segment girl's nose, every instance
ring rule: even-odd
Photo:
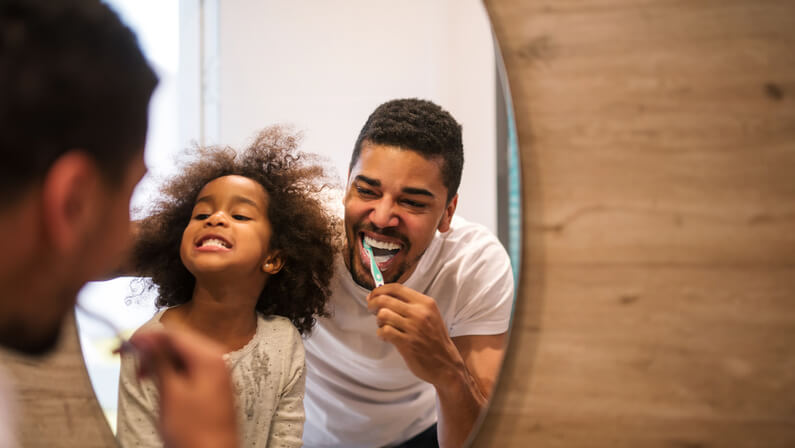
[[[205,225],[210,226],[220,226],[225,225],[229,222],[225,214],[221,210],[210,215],[206,221],[205,220]]]

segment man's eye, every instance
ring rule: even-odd
[[[361,195],[364,196],[370,197],[374,197],[376,194],[374,191],[366,188],[360,187],[356,187],[357,192]]]
[[[231,216],[236,220],[242,221],[246,221],[251,220],[251,218],[243,215],[235,214]]]
[[[199,220],[204,220],[208,218],[211,215],[203,213],[199,213],[194,216],[194,219]]]
[[[407,206],[413,208],[418,208],[416,209],[424,208],[428,205],[424,203],[411,200],[403,200],[402,203]]]

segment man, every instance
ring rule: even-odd
[[[454,217],[463,163],[463,152],[460,125],[445,110],[425,100],[393,100],[378,107],[368,119],[355,143],[344,200],[346,245],[332,282],[331,317],[321,319],[307,343],[307,369],[306,420],[303,443],[309,447],[437,446],[453,447],[462,446],[486,404],[503,357],[513,297],[513,283],[508,256],[495,237],[482,227]],[[364,242],[373,248],[375,260],[387,284],[375,287]]]
[[[141,53],[134,35],[108,7],[95,0],[1,0],[0,5],[0,207],[0,244],[5,252],[0,259],[0,345],[33,355],[47,352],[57,340],[64,318],[74,306],[77,292],[87,280],[104,276],[109,268],[119,266],[129,242],[129,205],[132,191],[146,170],[143,158],[149,100],[158,80]],[[189,334],[148,334],[134,341],[143,360],[161,387],[162,426],[165,439],[177,446],[235,446],[231,386],[219,351]],[[0,421],[0,439],[14,433],[5,421]],[[7,397],[0,397],[0,406],[7,405]]]

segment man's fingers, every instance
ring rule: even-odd
[[[156,331],[144,332],[134,334],[130,341],[131,345],[135,347],[135,352],[138,362],[138,378],[144,378],[155,377],[152,379],[157,380],[156,372],[164,357],[162,353],[165,335],[162,332]]]
[[[178,331],[169,331],[166,343],[171,352],[178,356],[185,363],[186,367],[192,371],[197,368],[202,369],[204,365],[208,364],[223,365],[223,361],[222,357],[224,352],[223,347],[213,341],[194,332]]]
[[[387,325],[391,326],[404,333],[410,330],[410,321],[399,314],[388,308],[381,308],[376,314],[376,321],[379,327]]]
[[[407,335],[403,332],[390,325],[385,325],[378,328],[377,332],[377,336],[382,340],[393,344],[399,347],[406,339]]]
[[[184,375],[190,375],[202,369],[208,364],[223,364],[222,351],[218,345],[211,341],[194,334],[189,334],[179,331],[148,331],[135,334],[130,340],[137,350],[143,374],[149,373],[159,377],[166,376],[171,373],[178,373]]]
[[[389,309],[402,316],[408,316],[409,314],[411,305],[398,299],[388,295],[380,295],[380,294],[368,299],[367,305],[370,312],[376,314],[380,309],[385,308]]]
[[[373,289],[367,298],[369,299],[379,295],[385,295],[390,296],[398,300],[409,304],[416,303],[423,303],[427,300],[434,300],[424,295],[399,283],[390,283],[377,288]]]

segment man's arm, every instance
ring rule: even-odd
[[[437,387],[439,413],[438,430],[438,436],[441,446],[462,446],[491,396],[495,382],[499,372],[507,341],[506,332],[495,335],[473,335],[454,337],[452,340],[464,361],[466,373],[477,388],[470,393],[459,392],[460,387],[454,381]],[[469,428],[463,432],[461,428]],[[475,398],[474,402],[470,397]]]
[[[437,392],[439,411],[439,441],[441,447],[459,447],[463,445],[486,404],[501,364],[506,338],[504,334],[489,336],[464,336],[451,339],[434,299],[402,285],[394,283],[374,289],[368,297],[368,308],[377,315],[378,337],[394,345],[414,375],[434,386]]]

